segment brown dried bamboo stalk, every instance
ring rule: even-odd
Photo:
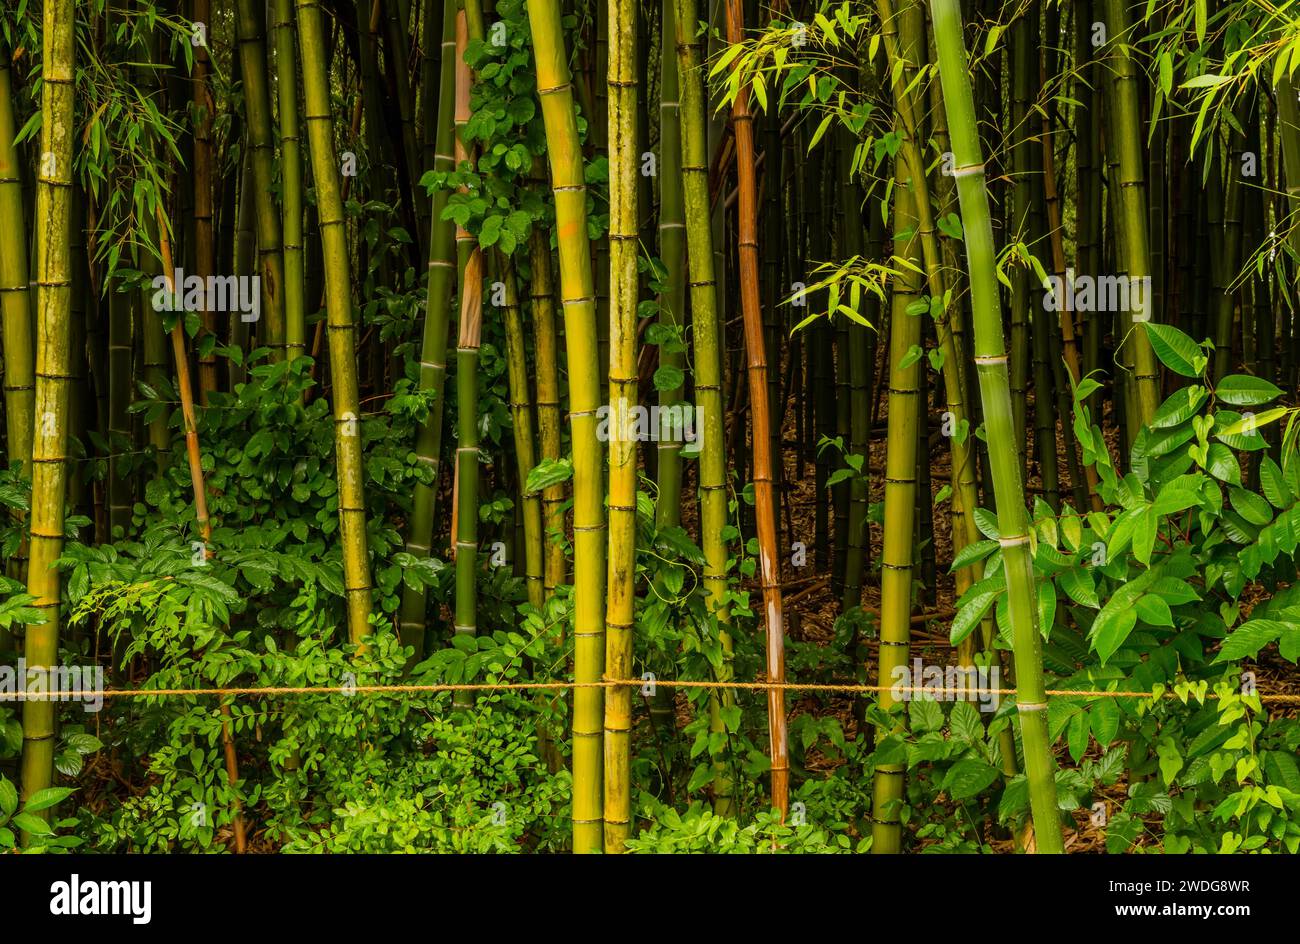
[[[765,342],[759,290],[759,257],[757,239],[757,192],[752,122],[748,101],[748,86],[740,85],[732,105],[731,119],[736,145],[736,160],[739,183],[738,222],[738,248],[740,287],[751,409],[755,513],[760,562],[760,582],[765,611],[767,680],[784,683],[784,634],[773,481]],[[783,689],[770,689],[768,695],[772,803],[784,820],[788,807],[788,779],[787,729]],[[727,43],[735,45],[743,40],[743,14],[739,0],[726,0]]]
[[[171,335],[185,435],[187,454],[193,489],[196,517],[203,544],[203,554],[206,562],[212,529],[206,502],[206,492],[194,406],[193,395],[184,335],[184,312],[180,311]],[[233,790],[239,779],[237,755],[232,733],[232,715],[229,703],[223,701],[220,707],[222,718],[221,736],[228,783]],[[169,299],[174,297],[173,264],[168,222],[160,205],[156,211],[163,273]],[[243,854],[246,850],[246,832],[240,804],[236,799],[233,823],[236,854]]]

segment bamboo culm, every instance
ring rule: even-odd
[[[1020,433],[1013,425],[1006,352],[999,301],[995,251],[984,166],[964,44],[959,0],[931,0],[930,6],[939,70],[954,157],[954,169],[965,232],[968,276],[972,296],[973,344],[987,431],[1001,545],[1007,577],[1009,612],[1017,689],[1017,703],[1037,850],[1046,853],[1062,853],[1063,847],[1048,728],[1036,600],[1020,463],[1010,445]]]

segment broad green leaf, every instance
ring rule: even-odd
[[[1185,482],[1175,480],[1162,487],[1153,505],[1156,514],[1160,516],[1167,516],[1200,504],[1201,499],[1199,492],[1187,486]]]
[[[963,547],[954,557],[951,567],[949,572],[956,572],[976,562],[985,558],[1000,546],[996,540],[983,540]]]
[[[1233,449],[1247,451],[1258,451],[1267,448],[1267,442],[1259,431],[1261,424],[1259,418],[1248,414],[1243,416],[1228,410],[1221,410],[1214,415],[1215,424],[1214,433],[1216,439]],[[1271,419],[1266,419],[1264,423],[1271,422]],[[1275,409],[1267,413],[1277,413]]]
[[[1089,711],[1093,736],[1103,748],[1108,746],[1115,740],[1121,718],[1121,711],[1117,703],[1117,699],[1111,698],[1099,698],[1091,704]]]
[[[1068,728],[1067,743],[1071,757],[1077,764],[1086,752],[1089,745],[1089,732],[1090,728],[1088,713],[1084,711],[1080,711],[1071,718]]]
[[[1189,377],[1198,377],[1199,373],[1195,366],[1198,357],[1202,356],[1199,347],[1193,339],[1176,327],[1155,322],[1145,322],[1144,327],[1156,355],[1165,366],[1179,374]]]
[[[1160,519],[1153,506],[1148,506],[1134,519],[1133,540],[1133,547],[1134,555],[1144,566],[1150,566],[1154,545],[1159,532]]]
[[[1258,495],[1244,489],[1235,487],[1229,489],[1229,498],[1232,506],[1247,522],[1257,525],[1265,525],[1272,521],[1273,515],[1268,503]]]
[[[54,806],[75,792],[75,788],[59,787],[49,787],[41,790],[34,794],[25,801],[23,808],[25,812],[37,812]]]
[[[1148,625],[1157,627],[1174,625],[1169,604],[1160,596],[1148,592],[1139,598],[1135,605],[1138,618]]]
[[[45,820],[31,813],[24,811],[15,815],[11,821],[11,825],[36,836],[46,836],[53,835],[53,829]]]
[[[1037,590],[1037,597],[1039,624],[1040,632],[1045,640],[1049,638],[1055,622],[1055,615],[1057,602],[1053,583],[1049,580],[1043,580],[1038,583]]]
[[[1093,625],[1093,646],[1103,665],[1123,644],[1136,625],[1137,613],[1133,608],[1123,608],[1108,613],[1103,610]]]
[[[1150,425],[1156,428],[1174,427],[1184,422],[1198,411],[1208,398],[1208,391],[1203,385],[1193,384],[1175,391],[1157,410]]]
[[[1172,737],[1166,736],[1161,739],[1157,745],[1157,752],[1162,777],[1166,785],[1172,785],[1176,776],[1182,769],[1184,765],[1184,760],[1177,746]]]
[[[1287,507],[1294,500],[1281,469],[1277,465],[1270,456],[1262,456],[1260,464],[1260,489],[1266,499],[1276,508],[1281,509]]]
[[[1294,663],[1300,662],[1300,625],[1292,624],[1286,624],[1284,629],[1279,639],[1279,651],[1283,658]]]
[[[1001,775],[999,770],[986,762],[973,758],[963,758],[955,763],[944,778],[943,786],[954,801],[961,801],[977,795],[996,781]]]
[[[953,707],[949,717],[950,727],[953,733],[958,739],[971,744],[978,743],[983,740],[984,730],[978,711],[969,701],[958,701]]]
[[[528,473],[524,490],[526,495],[535,494],[547,488],[569,480],[573,474],[572,462],[568,457],[557,459],[544,459]]]
[[[909,722],[913,732],[929,732],[941,730],[944,720],[942,710],[936,701],[923,692],[912,692],[908,707]],[[921,679],[912,679],[912,686],[922,685]]]
[[[1263,646],[1276,639],[1288,628],[1288,624],[1275,620],[1261,618],[1248,620],[1239,626],[1227,636],[1215,660],[1216,663],[1245,658],[1253,658]]]
[[[1090,571],[1083,567],[1078,566],[1062,573],[1057,579],[1059,586],[1070,598],[1081,605],[1100,610],[1100,604]]]
[[[950,630],[950,644],[956,646],[969,635],[980,622],[987,611],[1002,591],[995,591],[981,592],[959,608],[953,620]]]
[[[1264,379],[1248,375],[1235,374],[1224,377],[1215,388],[1215,397],[1226,404],[1237,406],[1253,406],[1268,403],[1280,396],[1283,391],[1275,385]]]
[[[976,508],[973,513],[976,524],[982,534],[987,538],[995,541],[1000,538],[997,517],[994,513],[982,508]]]
[[[1220,443],[1211,443],[1209,446],[1206,467],[1207,471],[1216,478],[1222,481],[1237,485],[1241,485],[1241,474],[1240,465],[1236,457],[1228,447]]]
[[[1150,592],[1158,595],[1162,598],[1171,606],[1195,601],[1201,598],[1194,588],[1184,580],[1174,577],[1163,577],[1154,581],[1150,587]]]

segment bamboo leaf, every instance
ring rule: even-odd
[[[1223,75],[1205,73],[1195,77],[1182,84],[1181,88],[1185,89],[1208,88],[1215,88],[1232,81],[1232,77]]]

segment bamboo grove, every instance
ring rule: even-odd
[[[6,460],[0,474],[0,850],[114,852],[1300,852],[1300,407],[1300,295],[1300,7],[1289,0],[716,0],[3,0],[0,39],[0,344]]]

